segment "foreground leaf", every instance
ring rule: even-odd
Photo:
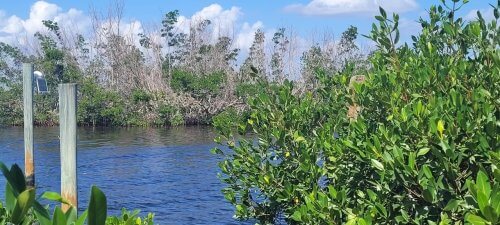
[[[88,225],[104,225],[106,220],[107,214],[107,202],[106,197],[102,191],[98,188],[96,186],[92,186],[90,200],[88,210]]]

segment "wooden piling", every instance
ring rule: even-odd
[[[29,63],[23,63],[23,86],[24,122],[24,140],[25,162],[25,167],[26,185],[31,188],[35,186],[35,176],[34,159],[34,155],[33,148],[34,150],[33,139],[33,64]]]
[[[59,104],[60,140],[61,174],[61,194],[64,199],[68,200],[71,205],[77,209],[78,198],[77,197],[77,172],[76,161],[77,163],[76,152],[77,148],[76,143],[77,139],[76,128],[77,96],[77,88],[76,84],[59,84]],[[62,204],[63,211],[66,211],[71,207],[66,204]]]

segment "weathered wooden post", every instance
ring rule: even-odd
[[[77,88],[76,84],[59,84],[59,106],[60,140],[61,173],[61,194],[64,199],[68,200],[71,205],[77,209],[78,198],[77,197],[77,182],[76,175],[77,177],[76,161],[77,163],[76,152],[77,148],[76,143],[77,139],[76,128],[77,92]],[[62,204],[63,211],[67,211],[70,207],[70,205]]]
[[[34,187],[35,185],[34,153],[33,150],[34,149],[33,140],[33,64],[29,63],[23,63],[23,93],[24,115],[24,140],[25,162],[25,173],[27,185],[29,187]]]

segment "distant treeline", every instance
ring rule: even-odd
[[[351,27],[344,31],[340,39],[325,38],[321,43],[311,43],[310,48],[298,55],[295,37],[284,28],[278,29],[270,40],[261,29],[255,32],[253,43],[246,57],[239,56],[241,50],[234,48],[233,38],[225,36],[211,38],[211,30],[215,28],[209,19],[190,24],[190,33],[184,33],[175,28],[180,12],[172,11],[167,13],[161,22],[161,29],[147,34],[140,34],[136,37],[120,33],[116,27],[120,22],[120,15],[113,15],[105,19],[93,21],[96,28],[91,38],[70,32],[53,21],[43,21],[47,31],[35,33],[30,51],[21,51],[19,47],[0,42],[0,125],[23,125],[22,84],[22,62],[33,62],[36,70],[45,72],[50,93],[46,95],[35,95],[35,111],[34,120],[37,125],[56,125],[58,121],[58,102],[57,84],[67,82],[73,82],[79,84],[78,109],[78,124],[89,126],[173,126],[187,124],[210,124],[215,116],[237,119],[245,118],[246,100],[263,88],[256,80],[264,80],[278,86],[291,76],[303,90],[315,88],[316,83],[315,72],[321,70],[333,73],[350,61],[362,68],[366,63],[366,56],[355,43],[357,36],[357,27]],[[53,72],[58,64],[64,67],[63,76],[56,76]]]

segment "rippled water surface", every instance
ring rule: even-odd
[[[214,132],[208,127],[181,127],[168,129],[138,128],[125,129],[97,128],[78,128],[78,148],[77,155],[79,207],[87,205],[91,185],[98,185],[105,193],[108,200],[108,214],[117,215],[122,208],[133,209],[140,209],[143,215],[147,212],[155,212],[155,223],[160,224],[244,224],[233,219],[233,209],[224,199],[220,191],[223,186],[217,177],[219,170],[217,166],[217,158],[208,151],[213,147]],[[47,190],[60,191],[59,127],[43,128],[39,127],[34,130],[36,184],[40,193]],[[23,167],[24,161],[23,138],[23,128],[0,128],[0,160],[8,165],[16,163]],[[0,177],[0,190],[4,190],[5,180]],[[3,201],[3,191],[0,191],[0,197]]]

